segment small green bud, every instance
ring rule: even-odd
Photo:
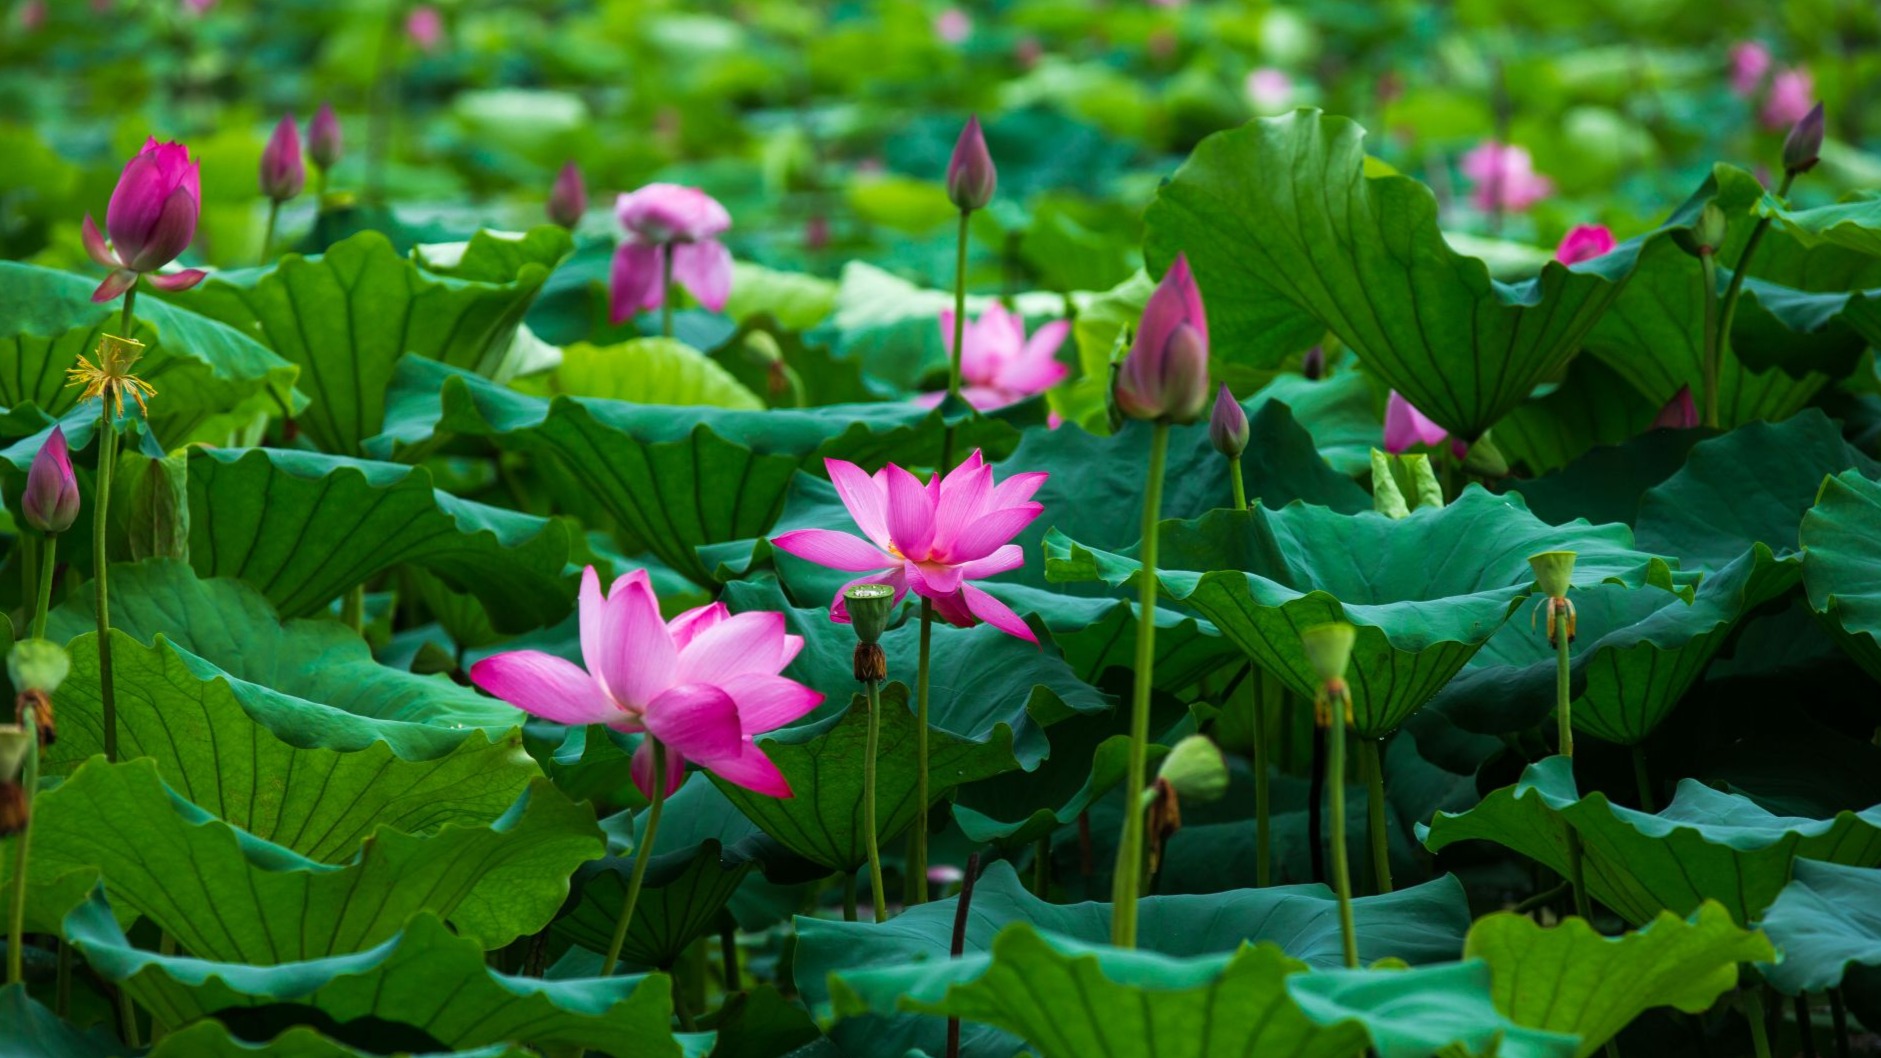
[[[1673,230],[1672,236],[1676,244],[1687,253],[1699,257],[1715,254],[1722,245],[1728,232],[1728,217],[1715,201],[1707,201],[1689,228]]]
[[[1350,656],[1356,640],[1356,628],[1347,622],[1334,622],[1304,628],[1300,633],[1303,648],[1319,679],[1324,683],[1342,681],[1350,665]]]
[[[70,671],[70,660],[64,648],[48,640],[31,639],[16,642],[6,658],[9,677],[18,692],[37,691],[49,694],[56,690]]]
[[[858,639],[865,644],[876,644],[885,632],[893,612],[895,590],[886,584],[858,584],[843,590],[846,608]]]
[[[1158,774],[1183,800],[1198,803],[1214,802],[1226,795],[1230,779],[1228,769],[1220,750],[1204,735],[1192,735],[1179,740],[1163,760]]]
[[[1530,556],[1528,560],[1535,574],[1538,587],[1551,598],[1566,598],[1577,556],[1575,551],[1559,550],[1543,552]]]

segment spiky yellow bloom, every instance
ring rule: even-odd
[[[125,394],[129,394],[143,414],[147,414],[146,396],[156,396],[155,387],[130,372],[146,347],[140,342],[107,334],[101,337],[96,354],[98,359],[96,364],[81,354],[78,359],[78,365],[68,370],[68,386],[83,386],[80,401],[98,398],[107,405],[114,405],[116,415],[123,416]]]

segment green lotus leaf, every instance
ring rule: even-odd
[[[429,470],[304,452],[263,449],[200,449],[190,460],[190,560],[202,577],[236,577],[260,588],[282,614],[292,617],[317,613],[344,591],[403,561],[429,569],[482,598],[497,628],[516,632],[561,620],[572,606],[572,588],[562,575],[568,559],[567,531],[556,522],[463,500],[435,487]]]
[[[913,1012],[988,1023],[1021,1037],[1045,1058],[1070,1058],[1102,1053],[1119,1058],[1225,1058],[1257,1053],[1288,1053],[1308,1058],[1343,1058],[1371,1047],[1382,1058],[1420,1058],[1444,1053],[1493,1054],[1507,1058],[1572,1055],[1575,1038],[1520,1028],[1497,1014],[1490,1001],[1488,967],[1477,961],[1412,969],[1302,972],[1302,966],[1271,945],[1245,946],[1235,953],[1186,958],[1108,948],[1040,932],[1016,922],[994,939],[990,951],[948,960],[837,973],[832,986],[837,1014]]]
[[[764,403],[713,359],[674,338],[641,338],[603,347],[578,342],[561,350],[561,362],[551,374],[530,380],[526,392],[627,401],[668,406],[707,406],[746,410],[762,410]]]
[[[1508,490],[1520,494],[1532,512],[1547,523],[1560,525],[1581,517],[1598,524],[1614,522],[1630,525],[1636,520],[1642,493],[1666,480],[1682,468],[1690,448],[1712,434],[1701,427],[1687,430],[1657,429],[1640,435],[1620,444],[1593,448],[1562,469],[1534,478],[1512,480]]]
[[[1548,393],[1518,405],[1496,424],[1493,434],[1495,445],[1511,463],[1525,466],[1537,475],[1565,467],[1595,447],[1620,444],[1650,429],[1661,408],[1594,356],[1577,356],[1570,364],[1563,382]]]
[[[658,856],[650,865],[621,954],[627,964],[668,969],[693,941],[719,930],[726,906],[754,864],[725,857],[715,841],[671,856]],[[633,863],[632,858],[611,858],[586,866],[575,878],[576,901],[554,923],[554,932],[594,951],[606,951],[618,924]]]
[[[1149,896],[1139,903],[1140,928],[1146,947],[1165,955],[1189,957],[1226,952],[1249,940],[1278,946],[1288,957],[1321,969],[1344,965],[1336,900],[1325,886],[1303,885],[1231,891],[1203,896]],[[958,897],[910,908],[881,925],[798,917],[795,978],[809,1003],[819,1007],[831,999],[831,976],[879,967],[933,965],[948,960]],[[1353,903],[1363,959],[1392,957],[1419,965],[1455,958],[1468,925],[1468,904],[1456,879],[1447,878],[1382,897],[1362,897]],[[1103,903],[1051,904],[1030,894],[1008,862],[989,865],[975,885],[963,951],[980,954],[990,949],[1003,929],[1019,922],[1082,943],[1101,944],[1109,938],[1111,906]],[[902,1053],[914,1047],[935,1055],[944,1050],[945,1026],[938,1021],[901,1016],[847,1018],[833,1029],[833,1040],[850,1053]],[[1014,1042],[1005,1033],[970,1025],[964,1027],[961,1054],[973,1058],[1013,1053]]]
[[[107,1029],[98,1026],[83,1032],[31,998],[24,984],[12,984],[0,989],[0,1040],[5,1040],[14,1058],[119,1058],[123,1053],[123,1047]]]
[[[422,836],[377,827],[349,861],[327,865],[240,831],[169,792],[149,759],[111,765],[96,757],[37,800],[34,815],[32,858],[53,874],[96,866],[117,910],[148,916],[197,958],[274,965],[363,950],[396,934],[416,914],[427,911],[449,920],[458,933],[492,949],[546,925],[567,897],[569,874],[604,850],[590,812],[538,779],[503,817],[488,826],[451,824]]]
[[[689,1052],[671,1032],[671,980],[659,974],[562,981],[503,975],[488,969],[477,941],[453,935],[436,917],[421,914],[394,938],[363,952],[276,966],[254,966],[156,954],[132,947],[102,897],[95,897],[66,919],[65,934],[103,979],[120,984],[141,1006],[174,1031],[213,1017],[224,1022],[248,1010],[291,1004],[306,1008],[306,1015],[344,1023],[368,1018],[418,1029],[450,1051],[511,1043],[543,1049],[561,1046],[656,1058],[681,1058]]]
[[[1754,921],[1772,902],[1789,879],[1794,862],[1810,859],[1860,866],[1881,864],[1881,805],[1859,813],[1845,811],[1823,820],[1777,816],[1742,795],[1719,792],[1691,779],[1681,780],[1672,803],[1657,816],[1612,804],[1602,792],[1579,795],[1568,758],[1555,755],[1528,767],[1519,783],[1491,792],[1478,807],[1460,814],[1439,813],[1419,834],[1433,853],[1461,840],[1484,839],[1517,851],[1562,873],[1568,870],[1569,829],[1580,836],[1588,892],[1635,926],[1652,921],[1662,911],[1688,916],[1708,899],[1722,904],[1739,925]]]
[[[1810,607],[1821,617],[1832,636],[1869,675],[1881,680],[1881,582],[1877,560],[1881,555],[1881,485],[1867,476],[1875,471],[1866,466],[1823,479],[1815,503],[1802,518],[1800,537],[1803,550],[1803,580]]]
[[[1769,983],[1788,996],[1841,987],[1850,973],[1871,977],[1881,965],[1881,870],[1805,860],[1796,863],[1792,878],[1761,918],[1760,926],[1774,944],[1781,959],[1767,956],[1758,968]]]
[[[226,441],[227,432],[262,410],[278,413],[300,407],[306,400],[294,390],[296,367],[245,335],[213,319],[152,297],[139,300],[133,336],[148,347],[135,371],[160,392],[150,405],[152,428],[171,446],[198,438]],[[118,330],[120,304],[98,305],[89,300],[95,283],[89,278],[12,261],[0,261],[0,362],[9,366],[0,373],[0,408],[35,407],[48,419],[61,417],[76,407],[81,390],[67,387],[65,372],[83,355],[92,359],[101,334]]]
[[[1319,681],[1300,644],[1299,629],[1333,621],[1350,621],[1359,628],[1351,675],[1355,731],[1368,738],[1387,736],[1450,680],[1528,595],[1534,579],[1526,557],[1544,549],[1576,549],[1578,581],[1672,587],[1671,570],[1663,560],[1632,549],[1632,534],[1623,526],[1547,525],[1529,513],[1519,499],[1472,488],[1446,507],[1420,509],[1399,520],[1369,511],[1350,516],[1302,503],[1278,511],[1214,512],[1196,521],[1163,523],[1158,581],[1167,596],[1201,614],[1259,665],[1304,697],[1313,697]],[[1129,556],[1094,550],[1054,532],[1045,540],[1048,578],[1067,581],[1100,580],[1114,587],[1133,584],[1142,566]]]
[[[1153,274],[1161,274],[1179,251],[1187,254],[1207,303],[1213,344],[1255,350],[1261,363],[1277,364],[1331,330],[1368,368],[1454,435],[1474,440],[1566,365],[1594,324],[1618,296],[1640,253],[1639,241],[1572,268],[1550,262],[1536,279],[1512,285],[1494,280],[1484,262],[1452,250],[1437,225],[1437,201],[1428,188],[1402,175],[1367,176],[1363,130],[1353,121],[1303,109],[1283,117],[1260,119],[1203,140],[1146,212],[1146,255]]]
[[[381,1052],[332,1039],[311,1028],[301,1027],[292,1028],[263,1043],[251,1043],[235,1036],[216,1020],[201,1020],[180,1031],[166,1033],[149,1052],[147,1058],[376,1058]],[[440,1058],[447,1054],[457,1058],[535,1058],[535,1052],[518,1045],[499,1043],[474,1049],[413,1054],[409,1058]],[[384,1031],[375,1025],[372,1031]]]
[[[1759,199],[1755,207],[1757,215],[1770,218],[1783,230],[1807,247],[1832,245],[1873,257],[1881,257],[1881,199],[1871,195],[1864,195],[1831,205],[1795,210],[1785,208],[1779,199],[1767,195]]]
[[[1488,962],[1496,1008],[1519,1025],[1580,1037],[1576,1058],[1590,1057],[1641,1013],[1665,1005],[1690,1014],[1703,1013],[1738,981],[1737,963],[1772,959],[1771,943],[1761,934],[1739,928],[1722,905],[1706,901],[1687,919],[1665,911],[1637,930],[1614,937],[1601,936],[1582,918],[1570,918],[1553,927],[1543,927],[1527,916],[1501,912],[1478,920],[1470,929],[1464,956]]]
[[[261,593],[241,582],[225,578],[199,579],[185,562],[159,559],[112,568],[112,627],[142,643],[166,647],[200,680],[223,680],[242,708],[282,732],[305,732],[288,738],[298,743],[318,738],[326,748],[349,752],[383,739],[401,759],[432,759],[449,753],[479,728],[492,738],[520,726],[522,715],[514,708],[439,676],[426,677],[378,664],[363,641],[343,625],[327,619],[282,620]],[[61,643],[96,629],[93,592],[80,592],[53,611],[48,620],[48,637]]]
[[[872,402],[881,397],[865,378],[860,362],[836,357],[828,346],[811,341],[767,313],[747,318],[736,331],[708,350],[711,359],[771,408],[794,408]]]
[[[362,441],[380,431],[386,416],[387,394],[398,360],[407,352],[489,375],[500,368],[522,317],[549,274],[572,247],[566,232],[544,226],[515,241],[480,232],[454,268],[462,278],[426,271],[377,232],[365,231],[340,241],[319,256],[285,255],[270,268],[217,272],[193,291],[179,296],[193,311],[228,324],[302,369],[302,385],[312,402],[297,419],[304,433],[325,451],[355,456],[365,454]]]

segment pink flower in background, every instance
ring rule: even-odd
[[[611,281],[611,320],[618,325],[638,311],[658,308],[664,304],[663,254],[672,254],[672,276],[702,304],[713,311],[722,309],[730,293],[733,263],[729,250],[716,238],[731,226],[730,214],[720,203],[698,188],[667,183],[654,183],[618,197],[615,214],[628,235],[613,258]]]
[[[1674,396],[1659,412],[1650,428],[1690,429],[1699,425],[1699,418],[1689,384],[1682,386]]]
[[[1736,95],[1748,99],[1755,94],[1772,65],[1770,51],[1759,41],[1744,41],[1733,46],[1730,51],[1729,63],[1730,67],[1729,77],[1731,89]]]
[[[995,301],[975,320],[964,325],[961,364],[963,398],[976,409],[989,410],[1011,404],[1051,388],[1067,375],[1070,369],[1054,356],[1071,328],[1069,322],[1061,320],[1045,323],[1028,339],[1025,334],[1023,319]],[[944,347],[951,358],[955,315],[950,309],[941,312],[940,325]],[[945,394],[937,391],[916,398],[925,407],[938,406]]]
[[[1530,154],[1525,148],[1486,141],[1464,155],[1460,164],[1461,171],[1473,184],[1471,201],[1481,211],[1521,212],[1553,192],[1552,182],[1535,172]]]
[[[1044,47],[1037,37],[1028,35],[1019,39],[1014,46],[1013,57],[1020,67],[1027,70],[1032,69],[1045,54]]]
[[[1778,72],[1772,79],[1763,105],[1760,111],[1760,119],[1766,128],[1774,131],[1787,130],[1809,113],[1815,103],[1813,77],[1806,68],[1796,67]]]
[[[34,32],[44,24],[47,14],[46,0],[25,0],[16,8],[16,21],[21,30],[28,33]]]
[[[181,254],[193,240],[199,218],[201,201],[199,162],[189,159],[187,147],[177,142],[158,143],[153,136],[124,169],[108,204],[106,226],[111,242],[109,247],[89,213],[82,226],[83,244],[90,259],[111,272],[91,296],[94,302],[108,302],[133,287],[141,275],[149,275],[153,284],[169,292],[190,289],[207,275],[203,270],[189,269],[166,275],[154,274]]]
[[[1570,265],[1601,256],[1613,250],[1616,242],[1610,230],[1605,225],[1577,225],[1566,233],[1555,251],[1555,259],[1564,264]]]
[[[405,21],[405,29],[408,39],[420,50],[428,53],[436,50],[442,42],[444,27],[442,15],[436,7],[429,5],[421,5],[411,10]]]
[[[281,117],[261,155],[259,174],[259,186],[263,195],[277,202],[285,201],[296,197],[304,188],[305,174],[299,130],[293,116],[289,114]]]
[[[183,5],[190,14],[200,16],[205,14],[216,6],[217,0],[183,0]]]
[[[1293,83],[1285,72],[1271,67],[1263,67],[1252,71],[1246,77],[1244,86],[1245,92],[1254,110],[1262,114],[1270,114],[1286,109],[1295,97]]]
[[[553,184],[546,205],[546,212],[551,222],[571,230],[577,227],[587,208],[588,198],[585,182],[580,169],[574,161],[568,161],[562,168]]]
[[[1384,424],[1383,441],[1385,450],[1392,454],[1400,454],[1419,444],[1434,449],[1450,439],[1446,430],[1425,416],[1393,389],[1389,396]],[[1468,446],[1460,440],[1452,440],[1451,451],[1459,460],[1466,455]]]
[[[950,7],[937,16],[933,24],[936,35],[943,41],[950,44],[961,44],[972,34],[973,24],[971,17],[959,7]]]
[[[880,583],[893,586],[897,605],[910,589],[933,603],[940,617],[961,628],[984,621],[1012,635],[1036,643],[1032,630],[1007,605],[969,582],[1018,568],[1025,562],[1022,547],[1009,541],[1041,514],[1043,505],[1030,499],[1048,476],[1045,472],[1020,473],[995,486],[991,469],[977,451],[947,475],[937,474],[926,483],[893,463],[872,476],[846,460],[827,459],[826,465],[841,500],[866,539],[827,529],[805,529],[784,533],[771,541],[779,550],[832,569],[871,574],[845,584]],[[841,588],[830,605],[832,621],[850,621]]]
[[[678,789],[688,760],[739,786],[777,798],[792,796],[787,781],[752,739],[803,717],[823,700],[822,694],[779,674],[802,649],[802,637],[787,634],[782,613],[753,611],[734,615],[721,603],[711,603],[663,621],[647,572],[639,569],[617,578],[604,598],[593,566],[583,574],[579,603],[581,650],[585,667],[537,650],[503,652],[473,664],[469,676],[478,687],[532,715],[568,725],[604,724],[620,732],[649,734],[667,747],[666,793]],[[632,774],[637,787],[650,797],[653,787],[651,746],[644,740],[633,755]]]

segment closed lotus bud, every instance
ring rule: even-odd
[[[1690,429],[1699,425],[1699,418],[1690,386],[1686,384],[1681,386],[1675,395],[1664,405],[1652,424],[1650,428]]]
[[[1249,423],[1244,409],[1234,398],[1226,384],[1222,384],[1219,389],[1210,419],[1208,431],[1210,440],[1218,452],[1231,459],[1238,459],[1245,450],[1249,439]]]
[[[1356,630],[1350,623],[1334,622],[1308,627],[1300,631],[1302,646],[1318,678],[1327,685],[1342,683],[1349,667],[1351,654],[1356,638]]]
[[[846,588],[843,593],[847,611],[858,639],[865,644],[877,644],[885,632],[893,612],[895,590],[886,584],[857,584]]]
[[[984,208],[995,194],[997,174],[976,115],[971,117],[956,142],[946,175],[946,186],[950,201],[963,212]]]
[[[1310,380],[1318,380],[1324,377],[1326,372],[1326,357],[1323,347],[1316,345],[1307,351],[1303,359],[1302,369],[1305,377]]]
[[[55,426],[31,464],[21,504],[24,519],[29,526],[43,533],[52,534],[64,532],[73,524],[80,507],[80,496],[66,440],[61,427]]]
[[[1537,586],[1548,596],[1555,599],[1566,598],[1578,552],[1565,550],[1543,552],[1530,556],[1528,560],[1535,574]]]
[[[160,143],[152,138],[124,168],[108,205],[106,226],[115,254],[124,267],[137,273],[150,273],[175,260],[192,242],[199,218],[201,201],[199,163],[189,158],[187,148],[179,143]]]
[[[342,157],[343,145],[341,126],[330,103],[322,103],[308,127],[307,147],[309,156],[315,165],[323,171],[332,169]]]
[[[1728,229],[1728,221],[1722,210],[1713,201],[1708,201],[1688,228],[1674,229],[1671,234],[1675,244],[1687,253],[1697,257],[1713,255],[1722,244]]]
[[[1128,355],[1116,377],[1115,396],[1120,411],[1132,418],[1183,424],[1194,422],[1207,404],[1208,360],[1207,324],[1200,295],[1185,255],[1179,254],[1148,301]]]
[[[580,168],[571,160],[563,167],[553,185],[547,204],[547,213],[551,222],[568,229],[575,228],[587,210],[588,198]]]
[[[1792,127],[1785,140],[1782,158],[1785,171],[1792,174],[1807,172],[1817,164],[1825,133],[1825,120],[1823,104],[1819,102]]]
[[[7,657],[7,671],[14,687],[20,692],[35,691],[49,694],[56,691],[70,671],[70,659],[64,648],[48,640],[40,639],[28,639],[16,642]]]
[[[261,156],[259,184],[263,195],[276,202],[282,202],[296,197],[305,185],[305,173],[298,127],[291,113],[282,117],[275,128]]]
[[[1183,799],[1197,803],[1217,801],[1226,794],[1230,780],[1229,771],[1221,752],[1210,739],[1201,735],[1192,735],[1179,740],[1162,762],[1157,777],[1165,782]]]

